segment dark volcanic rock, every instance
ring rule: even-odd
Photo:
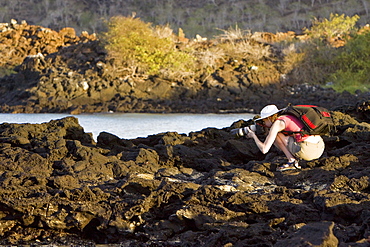
[[[259,153],[252,140],[246,139],[234,139],[229,133],[230,128],[218,129],[210,128],[187,135],[169,132],[131,140],[126,140],[105,132],[100,134],[96,144],[90,134],[85,132],[74,116],[41,124],[14,124],[4,123],[0,125],[0,244],[7,245],[72,245],[116,244],[120,246],[328,246],[369,246],[370,173],[367,166],[370,161],[370,123],[360,122],[339,111],[332,113],[338,126],[335,136],[324,138],[327,144],[325,153],[321,159],[302,163],[303,169],[299,171],[274,172],[276,165],[284,160],[283,154],[274,149],[266,156]]]
[[[239,121],[224,129],[209,128],[187,135],[170,132],[130,140],[126,140],[105,132],[100,133],[96,143],[90,133],[85,133],[77,118],[70,117],[41,124],[14,124],[4,123],[0,125],[0,245],[79,245],[114,244],[124,246],[369,246],[370,171],[367,166],[370,162],[369,94],[336,93],[332,90],[310,85],[292,85],[280,83],[278,66],[267,64],[268,68],[258,73],[242,63],[226,62],[205,78],[197,80],[169,81],[162,78],[139,78],[125,77],[113,70],[99,41],[94,35],[84,34],[78,37],[68,28],[57,32],[39,27],[16,23],[5,27],[0,36],[2,47],[12,47],[18,56],[12,59],[3,59],[1,66],[16,66],[16,74],[0,78],[0,112],[69,112],[73,113],[110,111],[119,112],[257,112],[266,104],[275,104],[282,108],[289,103],[322,105],[330,109],[337,125],[335,136],[325,137],[326,149],[321,159],[302,163],[303,169],[299,171],[275,172],[276,165],[285,161],[282,153],[273,148],[268,155],[261,154],[253,141],[248,139],[234,139],[229,130],[247,123]],[[8,57],[6,50],[1,50],[2,58]]]

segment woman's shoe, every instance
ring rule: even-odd
[[[282,171],[297,169],[301,169],[301,167],[296,159],[295,161],[289,162],[283,165],[279,166],[276,170],[281,172]]]

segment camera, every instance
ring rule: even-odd
[[[247,127],[245,127],[234,129],[233,129],[229,132],[237,137],[242,137],[246,135],[251,131],[255,132],[256,130],[256,125],[251,125]]]

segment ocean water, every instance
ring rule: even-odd
[[[135,113],[100,113],[96,114],[83,114],[79,115],[57,114],[0,114],[0,123],[43,123],[69,116],[74,116],[79,120],[79,124],[83,127],[85,132],[92,132],[95,141],[100,132],[107,132],[115,135],[120,138],[129,139],[167,132],[177,132],[181,134],[188,134],[193,131],[199,131],[205,128],[213,127],[220,129],[231,126],[236,121],[241,119],[246,120],[253,118],[253,114],[170,114],[157,114]]]

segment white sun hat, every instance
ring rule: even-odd
[[[276,105],[268,105],[266,106],[262,109],[260,114],[260,118],[259,118],[254,121],[258,121],[264,119],[282,111],[284,109],[279,110]]]

